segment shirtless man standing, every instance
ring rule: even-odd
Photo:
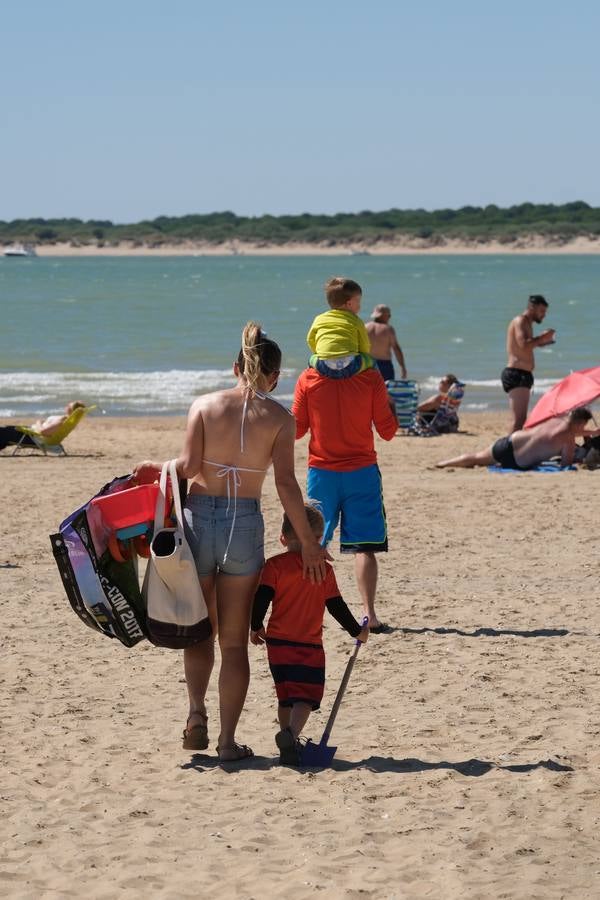
[[[365,324],[371,347],[371,353],[382,376],[384,381],[395,380],[395,374],[392,359],[392,350],[400,366],[402,379],[406,379],[407,373],[402,350],[398,343],[394,328],[388,324],[391,317],[391,312],[389,306],[382,304],[377,304],[373,310],[371,317],[372,322]]]
[[[547,329],[536,337],[533,336],[532,323],[540,324],[545,317],[548,303],[542,295],[530,295],[526,310],[511,321],[508,327],[506,344],[508,360],[507,367],[502,371],[501,378],[503,389],[508,395],[512,419],[509,433],[522,429],[526,419],[530,394],[533,383],[534,355],[533,351],[535,347],[554,343],[555,329]]]
[[[592,417],[591,411],[583,406],[574,410],[567,417],[553,418],[531,428],[519,430],[505,437],[499,439],[489,448],[474,454],[467,454],[437,463],[437,468],[487,466],[497,464],[507,468],[526,470],[536,466],[552,457],[560,454],[562,466],[572,465],[576,446],[576,438],[580,436],[589,437],[597,435],[598,431],[585,431],[586,424]]]

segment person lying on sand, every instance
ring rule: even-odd
[[[583,406],[574,410],[566,417],[554,418],[528,429],[522,429],[499,439],[488,449],[472,454],[466,454],[436,463],[438,468],[487,466],[497,464],[505,468],[520,470],[527,470],[559,454],[561,466],[568,466],[573,462],[576,446],[576,438],[583,436],[589,437],[600,434],[600,430],[594,431],[585,431],[586,424],[592,417],[591,411]]]

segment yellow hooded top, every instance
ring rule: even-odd
[[[315,318],[307,335],[307,341],[311,350],[321,359],[329,359],[362,353],[370,354],[370,341],[364,323],[355,313],[345,309],[331,309]]]

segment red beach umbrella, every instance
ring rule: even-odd
[[[578,407],[588,404],[600,396],[600,366],[572,372],[572,373],[560,381],[542,396],[530,414],[525,423],[525,428],[532,427],[551,418],[563,415]]]

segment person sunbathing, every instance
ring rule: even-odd
[[[441,461],[436,464],[438,468],[487,466],[496,464],[506,468],[521,470],[530,469],[555,456],[560,456],[561,467],[571,465],[575,454],[577,437],[590,437],[600,434],[600,430],[586,432],[585,428],[592,415],[588,408],[581,407],[574,410],[565,417],[551,419],[529,429],[522,429],[499,439],[490,447],[477,453],[467,454]]]
[[[63,414],[59,415],[52,415],[43,420],[39,420],[27,427],[44,437],[52,436],[63,424],[66,420],[76,409],[84,407],[83,403],[79,401],[73,401],[66,406]],[[6,446],[18,444],[25,447],[36,447],[37,445],[33,438],[19,430],[18,426],[7,425],[0,427],[0,450],[4,449]]]
[[[462,398],[464,385],[462,385],[454,374],[448,373],[439,380],[438,393],[432,396],[418,404],[416,414],[416,423],[419,428],[428,428],[434,421],[438,412],[443,405],[447,406],[448,411],[444,419],[436,429],[437,433],[449,433],[458,431],[459,425],[457,410]],[[455,384],[461,387],[459,399],[449,401],[449,393]]]

